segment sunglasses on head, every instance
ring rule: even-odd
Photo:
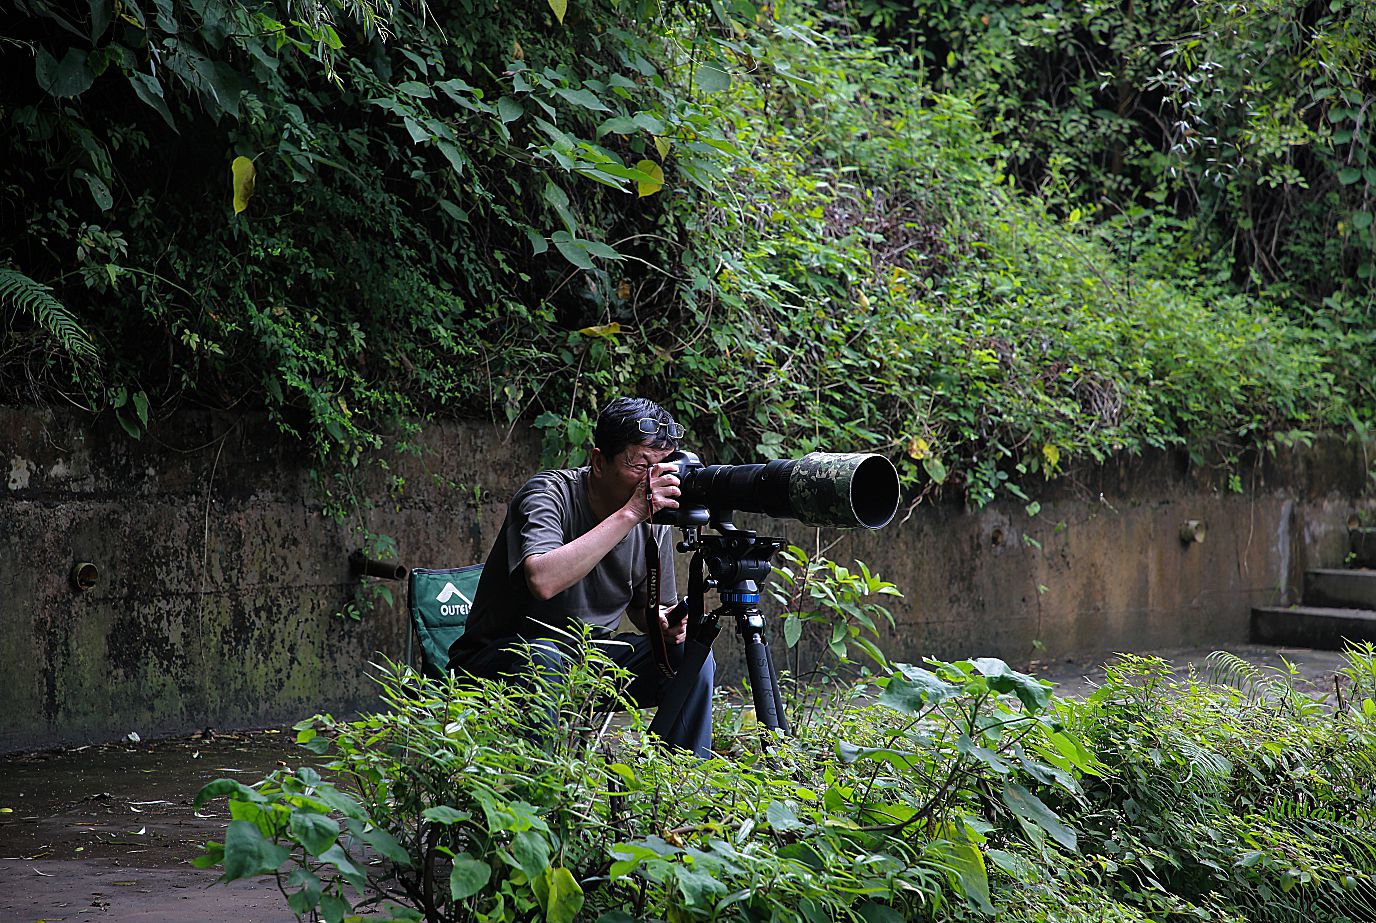
[[[683,437],[685,430],[683,426],[674,422],[664,422],[651,418],[642,418],[637,421],[639,432],[646,435],[655,435],[661,428],[666,430],[669,438],[676,440]]]

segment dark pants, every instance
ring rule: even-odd
[[[451,664],[451,669],[467,672],[479,678],[512,680],[532,689],[538,675],[565,676],[570,668],[572,658],[563,644],[547,639],[530,640],[529,656],[520,637],[509,637],[496,640]],[[709,759],[712,728],[712,696],[715,674],[715,661],[709,652],[693,683],[678,717],[665,736],[667,743],[690,751],[700,758]],[[626,691],[638,707],[647,708],[660,703],[671,681],[657,666],[648,637],[637,634],[620,634],[613,642],[599,645],[616,664],[630,671],[634,677]]]

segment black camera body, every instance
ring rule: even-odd
[[[762,464],[706,465],[693,452],[677,451],[663,461],[677,465],[680,487],[679,508],[656,512],[654,522],[684,528],[698,528],[711,524],[729,523],[733,511],[757,512],[775,518],[796,519],[807,525],[878,529],[888,524],[896,514],[900,493],[897,470],[883,454],[814,452],[795,460],[770,460]]]

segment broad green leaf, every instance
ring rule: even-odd
[[[331,808],[347,817],[362,820],[367,818],[358,802],[348,795],[340,792],[331,785],[321,785],[315,793],[316,797]],[[321,741],[326,738],[316,738]]]
[[[319,878],[306,869],[298,867],[292,870],[287,880],[287,887],[295,889],[288,897],[288,904],[293,911],[300,915],[307,915],[319,902],[322,892],[323,884]]]
[[[664,160],[669,154],[671,146],[669,139],[661,136],[654,137],[654,143],[661,160]]]
[[[568,0],[548,0],[550,7],[560,24],[563,25],[568,7]]]
[[[956,889],[981,911],[991,915],[995,911],[990,901],[988,873],[984,858],[978,847],[968,841],[944,839],[930,843],[929,852],[951,873]]]
[[[547,868],[544,873],[548,892],[546,910],[546,920],[550,923],[572,923],[584,904],[584,893],[572,874],[567,868],[561,866],[557,868]]]
[[[255,824],[244,820],[232,820],[228,826],[224,846],[224,873],[219,880],[227,882],[276,871],[289,857],[288,850],[267,840]]]
[[[288,830],[292,838],[303,845],[311,855],[318,856],[335,843],[339,834],[338,824],[326,815],[297,810],[292,813],[288,825]]]
[[[921,463],[929,478],[935,483],[944,483],[947,477],[948,472],[941,459],[935,456],[929,456],[922,459]]]
[[[642,111],[635,114],[632,120],[635,125],[656,137],[664,135],[667,130],[666,124],[658,117],[651,113]]]
[[[531,879],[543,876],[545,870],[549,865],[550,852],[548,839],[541,832],[533,830],[524,830],[514,837],[511,846],[512,853],[522,871]]]
[[[825,859],[809,844],[800,842],[789,844],[778,850],[778,854],[780,858],[792,860],[815,870],[819,871],[826,868]]]
[[[727,886],[709,874],[694,871],[683,865],[674,864],[673,871],[680,891],[689,907],[700,908],[711,908],[718,898],[727,892]]]
[[[231,165],[234,214],[240,214],[246,209],[249,201],[254,193],[256,182],[256,167],[252,159],[242,156],[236,156]]]
[[[789,832],[801,829],[805,826],[786,803],[778,801],[771,801],[767,807],[766,814],[770,827],[777,832]]]
[[[600,140],[605,134],[612,133],[625,135],[631,134],[638,130],[636,123],[630,117],[618,116],[606,120],[597,128],[596,135]]]
[[[467,812],[458,810],[446,805],[427,808],[422,815],[425,819],[435,823],[446,825],[463,822],[472,819],[472,815]]]
[[[89,89],[95,78],[87,64],[87,52],[74,48],[68,48],[60,62],[44,48],[40,47],[35,55],[35,76],[40,88],[55,97],[74,97]]]
[[[542,194],[544,201],[552,207],[561,220],[570,235],[576,232],[577,225],[570,207],[570,201],[566,192],[549,180],[547,180]]]
[[[893,675],[878,700],[879,704],[903,713],[915,714],[954,695],[959,691],[958,687],[946,682],[927,670],[908,664],[895,664],[897,672]]]
[[[359,891],[363,891],[366,886],[367,877],[365,871],[356,864],[352,857],[337,843],[319,855],[319,859],[334,866],[340,872],[341,876]]]
[[[593,93],[586,89],[555,88],[554,92],[561,97],[574,104],[589,111],[608,112],[613,111],[607,106]]]
[[[662,168],[652,161],[646,159],[635,163],[635,169],[646,175],[647,179],[642,179],[637,182],[638,193],[639,197],[646,197],[659,191],[664,186],[664,174]]]
[[[137,416],[144,427],[148,426],[148,418],[149,402],[146,393],[140,390],[131,394],[131,399]]]
[[[400,84],[395,87],[398,91],[417,98],[433,98],[434,93],[431,87],[423,83],[416,81],[407,81]]]
[[[1035,795],[1015,782],[1008,781],[1005,785],[1002,795],[1002,800],[1012,813],[1044,830],[1057,842],[1071,851],[1078,851],[1077,834],[1063,823],[1059,816]]]
[[[133,71],[128,73],[128,79],[137,96],[147,105],[157,111],[169,127],[175,129],[172,115],[165,102],[163,87],[158,79],[154,75],[140,71]]]
[[[198,810],[214,798],[226,795],[233,795],[238,800],[245,800],[261,804],[266,804],[268,800],[262,793],[233,779],[218,779],[204,785],[193,802],[194,808]]]
[[[856,908],[856,912],[865,923],[906,923],[906,918],[891,907],[874,901],[867,901]]]
[[[590,271],[595,268],[588,254],[586,242],[575,239],[566,234],[560,238],[561,232],[556,232],[556,235],[552,238],[557,249],[569,262],[581,269]]]
[[[1361,231],[1366,229],[1372,225],[1373,221],[1373,212],[1361,211],[1353,213],[1352,220],[1352,227],[1356,230]]]
[[[1015,695],[1030,712],[1040,711],[1050,702],[1052,694],[1050,686],[1042,680],[1013,670],[1003,661],[996,658],[979,658],[971,661],[975,670],[986,678],[990,688],[996,692]]]
[[[483,890],[491,879],[492,869],[488,863],[475,859],[464,853],[454,860],[449,881],[452,898],[456,901],[465,900]]]
[[[519,101],[510,96],[502,96],[497,103],[497,109],[499,117],[503,123],[508,123],[514,121],[519,118],[524,114],[524,108]]]
[[[319,903],[321,915],[327,923],[344,923],[345,917],[352,912],[353,908],[349,901],[339,894],[331,893],[322,896]]]
[[[712,93],[726,91],[730,85],[730,76],[723,68],[711,63],[705,63],[699,67],[696,73],[696,81],[698,88],[705,92]]]
[[[108,211],[113,205],[113,197],[107,185],[103,180],[86,170],[79,168],[74,171],[75,176],[85,182],[97,206],[103,211]]]
[[[375,826],[365,830],[360,837],[377,853],[397,864],[406,867],[411,867],[413,863],[410,855],[389,831]]]
[[[540,234],[532,228],[526,227],[525,232],[532,248],[532,255],[539,255],[547,251],[549,246],[548,242],[544,236]]]
[[[1357,183],[1362,177],[1362,170],[1356,167],[1345,167],[1338,171],[1338,181],[1344,185],[1351,185]]]
[[[623,256],[612,247],[602,242],[589,240],[584,242],[587,251],[590,255],[609,260],[622,260]]]
[[[802,634],[803,622],[801,618],[796,615],[790,615],[784,618],[783,629],[784,638],[787,647],[792,648],[798,644]]]

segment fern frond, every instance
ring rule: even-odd
[[[1241,657],[1228,651],[1218,650],[1207,655],[1203,672],[1204,679],[1211,684],[1231,686],[1251,698],[1256,698],[1263,683],[1263,677],[1258,667]]]
[[[64,305],[55,297],[50,288],[13,268],[0,266],[0,308],[13,307],[30,316],[35,323],[59,343],[73,360],[92,361],[98,358],[96,347],[86,332]]]

